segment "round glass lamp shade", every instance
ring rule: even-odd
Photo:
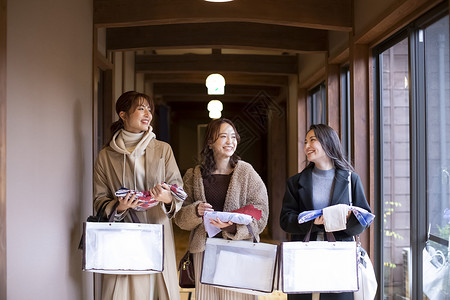
[[[223,109],[223,104],[218,100],[212,100],[208,103],[207,107],[208,111],[222,111]]]
[[[222,95],[224,94],[225,84],[225,80],[223,76],[217,73],[208,76],[206,80],[206,86],[208,90],[208,94],[211,95]]]
[[[209,113],[209,117],[212,119],[219,119],[221,116],[221,112],[219,111],[210,111]]]
[[[212,119],[217,119],[221,117],[221,112],[223,109],[223,104],[218,100],[212,100],[208,103],[207,108],[209,112],[209,117]]]

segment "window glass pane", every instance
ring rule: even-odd
[[[434,263],[439,265],[449,257],[447,245],[450,233],[450,132],[449,69],[449,21],[448,16],[429,26],[423,31],[424,43],[425,77],[425,84],[427,111],[426,127],[427,137],[427,194],[428,226],[431,234],[441,239],[436,242],[430,242],[428,249],[431,254],[438,250],[442,252],[442,256],[435,256]],[[423,288],[426,295],[433,299],[450,299],[450,292],[449,265],[440,272],[434,272],[429,269],[431,267],[428,254],[424,252],[424,283]],[[426,283],[438,276],[431,284]],[[436,293],[431,292],[434,287]]]
[[[309,96],[310,106],[310,113],[311,119],[310,117],[311,123],[309,125],[313,124],[326,123],[326,104],[325,85],[322,83],[311,91]]]
[[[409,299],[408,275],[411,271],[410,242],[410,132],[408,79],[408,39],[405,39],[385,51],[380,55],[382,76],[381,80],[382,92],[381,98],[382,108],[382,142],[383,164],[382,168],[383,184],[383,224],[384,228],[383,249],[384,299]]]

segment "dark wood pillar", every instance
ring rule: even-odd
[[[287,241],[287,234],[281,229],[279,219],[286,186],[287,162],[287,146],[286,113],[281,116],[269,111],[268,154],[268,189],[270,205],[269,226],[273,240],[280,241]]]
[[[298,130],[298,168],[299,172],[304,169],[305,166],[306,156],[304,152],[304,141],[306,134],[308,130],[307,125],[308,124],[307,119],[307,102],[308,92],[306,88],[299,88],[298,91]]]
[[[340,87],[339,83],[340,73],[340,66],[337,64],[327,64],[326,72],[327,100],[327,122],[329,126],[336,130],[340,135],[340,117],[341,113],[340,108]]]
[[[370,205],[373,207],[370,192],[370,166],[371,162],[370,157],[370,124],[369,105],[370,101],[369,92],[369,47],[365,44],[355,44],[351,43],[350,50],[350,77],[351,105],[352,141],[352,160],[356,171],[360,177],[364,188],[365,193]],[[369,244],[370,237],[369,231],[365,231],[361,236],[362,243],[366,249],[370,249]]]

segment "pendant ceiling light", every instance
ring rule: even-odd
[[[217,119],[221,117],[221,112],[223,109],[223,104],[218,100],[212,100],[208,103],[207,108],[209,112],[209,117],[212,119]]]
[[[223,95],[224,93],[225,85],[225,81],[224,77],[220,74],[216,73],[209,75],[206,80],[206,86],[208,90],[208,94],[211,95]]]

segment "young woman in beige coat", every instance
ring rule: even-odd
[[[134,196],[116,197],[114,192],[122,186],[137,191],[151,191],[152,196],[161,203],[145,211],[134,211],[142,223],[164,224],[164,271],[158,274],[132,275],[102,275],[102,299],[107,300],[113,299],[124,300],[179,299],[174,240],[171,219],[182,206],[182,202],[173,196],[168,185],[163,183],[182,185],[182,179],[171,148],[166,142],[157,141],[150,125],[154,110],[153,100],[147,95],[131,91],[120,96],[116,104],[116,111],[120,119],[112,125],[113,136],[109,144],[100,151],[94,169],[94,207],[97,211],[105,201],[110,201],[105,210],[107,215],[115,213],[115,219],[131,222],[128,211],[136,207],[137,203]],[[112,213],[112,207],[119,201],[116,211]]]
[[[218,119],[210,122],[206,130],[201,163],[194,168],[189,169],[183,177],[185,192],[189,195],[175,218],[175,222],[180,228],[191,231],[189,250],[194,256],[195,282],[195,300],[227,300],[256,299],[256,296],[236,292],[199,283],[207,234],[204,227],[202,217],[206,211],[232,211],[250,204],[263,212],[260,220],[254,219],[250,224],[253,232],[259,242],[259,235],[264,229],[267,223],[269,212],[267,190],[261,178],[251,165],[239,159],[235,152],[240,138],[232,122],[227,119]],[[233,240],[252,240],[252,236],[245,225],[235,224],[231,222],[224,223],[218,220],[211,223],[222,230],[216,237]]]

